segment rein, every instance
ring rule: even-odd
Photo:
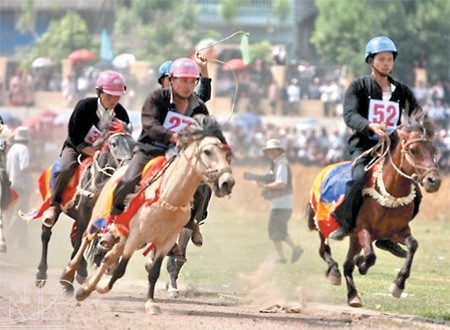
[[[226,167],[218,169],[208,169],[207,165],[203,161],[201,158],[201,153],[204,148],[209,145],[213,145],[218,147],[222,150],[226,151],[227,153],[231,152],[231,148],[226,144],[214,142],[212,142],[204,145],[200,148],[189,158],[183,153],[184,156],[191,168],[195,169],[195,165],[191,165],[191,161],[194,156],[196,159],[196,163],[199,162],[201,166],[205,169],[205,173],[201,173],[203,183],[204,182],[209,183],[215,183],[222,174],[227,173],[231,173],[230,167]]]
[[[399,167],[395,164],[390,153],[388,153],[391,143],[391,138],[387,135],[384,139],[379,141],[376,145],[355,159],[354,163],[365,156],[374,154],[376,155],[365,168],[365,171],[369,171],[379,160],[384,159],[388,155],[389,161],[397,173],[404,177],[412,182],[411,187],[411,191],[408,196],[400,197],[393,197],[386,189],[382,176],[382,166],[381,166],[375,170],[374,175],[375,182],[381,192],[378,192],[374,187],[366,188],[363,191],[364,195],[368,195],[377,201],[382,206],[390,208],[394,208],[406,205],[412,202],[416,196],[416,192],[412,183],[418,183],[431,172],[437,171],[436,167],[428,168],[420,165],[415,162],[409,151],[408,146],[413,143],[422,142],[430,142],[429,138],[422,137],[406,141],[402,138],[401,143],[401,158]],[[405,160],[413,167],[415,174],[409,175],[401,169]],[[378,151],[382,149],[382,153]]]

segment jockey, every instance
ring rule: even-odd
[[[102,122],[110,122],[114,119],[118,119],[128,124],[131,123],[126,109],[119,102],[121,97],[125,94],[126,88],[123,76],[119,73],[112,71],[105,71],[100,74],[96,82],[96,87],[97,97],[90,97],[83,99],[77,103],[71,116],[68,125],[68,135],[61,150],[59,167],[54,179],[54,185],[52,189],[52,196],[50,207],[44,212],[43,217],[44,225],[51,227],[56,221],[61,211],[61,203],[64,190],[69,181],[74,174],[78,165],[78,156],[84,158],[93,156],[95,152],[93,144],[102,135],[102,130],[107,128],[99,127]]]
[[[198,65],[200,69],[200,84],[195,92],[198,96],[203,102],[207,102],[211,97],[211,79],[209,76],[207,64],[207,60],[204,56],[200,54],[196,54],[195,61]],[[168,60],[160,65],[158,72],[159,74],[158,79],[158,83],[164,88],[170,88],[170,79],[169,79],[171,64],[172,66],[173,61]]]
[[[204,103],[211,99],[211,78],[209,78],[207,63],[207,59],[202,54],[197,53],[194,60],[196,61],[200,69],[200,83],[196,89],[195,93]],[[196,192],[194,198],[194,207],[197,211],[197,215],[194,217],[199,221],[206,220],[207,214],[208,201],[209,201],[212,193],[210,188],[203,183]],[[169,78],[171,65],[174,62],[169,60],[161,64],[158,70],[159,73],[158,82],[163,88],[170,88],[170,82]],[[192,220],[185,226],[193,231],[191,239],[195,246],[200,246],[203,244],[203,239],[198,222]]]
[[[154,91],[147,97],[142,109],[142,130],[137,142],[137,147],[125,173],[118,182],[113,194],[112,206],[110,212],[110,216],[113,222],[115,217],[125,210],[125,200],[127,195],[133,192],[136,186],[141,181],[141,173],[146,164],[152,159],[158,156],[163,156],[170,147],[176,145],[178,140],[178,131],[169,130],[165,120],[167,116],[175,116],[179,118],[192,117],[197,114],[210,115],[204,102],[193,92],[200,78],[200,69],[196,62],[188,58],[178,58],[171,65],[169,76],[170,87],[166,89],[162,88]],[[100,247],[108,250],[114,244],[115,238],[113,233],[109,232],[102,236]]]
[[[388,134],[400,124],[402,111],[412,112],[417,108],[418,104],[410,88],[403,84],[393,79],[390,75],[393,69],[398,52],[394,43],[388,36],[377,36],[367,43],[365,51],[365,61],[371,66],[371,74],[359,77],[353,80],[345,92],[344,103],[344,120],[347,126],[353,130],[353,134],[349,140],[349,152],[353,161],[376,144],[378,139]],[[350,233],[355,225],[356,218],[362,202],[362,190],[366,181],[367,174],[365,168],[371,157],[364,157],[352,166],[352,180],[348,182],[343,203],[336,209],[333,215],[340,227],[330,234],[330,238],[340,240]],[[396,254],[404,254],[404,249],[390,241],[377,241],[376,245],[381,248],[387,249]],[[417,191],[413,218],[417,213],[421,197],[420,190],[417,186]]]

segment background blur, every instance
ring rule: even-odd
[[[121,72],[126,78],[127,94],[120,102],[129,109],[137,134],[140,127],[140,109],[147,94],[157,87],[158,66],[166,60],[193,55],[200,50],[209,60],[209,73],[212,78],[213,96],[208,103],[209,111],[227,123],[224,127],[235,153],[237,163],[247,164],[262,159],[260,149],[267,138],[280,137],[292,162],[319,166],[346,158],[346,137],[348,132],[341,118],[343,93],[352,77],[370,72],[364,60],[364,49],[368,40],[377,35],[389,35],[396,43],[400,53],[392,76],[410,85],[422,105],[437,122],[439,129],[437,140],[439,166],[447,172],[450,168],[450,23],[450,0],[417,1],[355,0],[118,0],[1,0],[0,5],[0,114],[11,128],[22,124],[29,127],[33,136],[34,167],[39,170],[48,165],[58,154],[70,114],[78,100],[94,93],[94,85],[99,72],[109,69]]]

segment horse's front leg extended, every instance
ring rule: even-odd
[[[76,298],[79,302],[85,299],[91,294],[91,292],[95,290],[98,283],[106,271],[116,263],[121,254],[122,254],[126,239],[127,238],[121,235],[119,242],[115,244],[109,252],[105,256],[96,272],[80,287],[76,294]]]
[[[368,230],[364,229],[358,233],[358,239],[360,246],[364,251],[364,255],[358,254],[355,258],[355,263],[358,268],[359,272],[363,275],[367,274],[368,269],[374,265],[376,261],[376,255],[375,255],[372,243],[372,238]]]
[[[161,266],[164,256],[157,252],[155,254],[155,258],[151,267],[148,273],[149,289],[147,297],[147,300],[145,304],[145,308],[146,312],[152,315],[160,314],[160,310],[159,305],[155,303],[154,298],[154,294],[156,283],[160,275]]]
[[[397,278],[391,286],[390,288],[390,292],[395,298],[400,298],[403,291],[405,287],[406,280],[409,278],[413,260],[415,254],[418,247],[418,241],[411,235],[405,239],[405,244],[407,248],[407,256],[404,264],[397,276]]]
[[[359,244],[354,236],[350,236],[350,240],[349,249],[346,259],[343,266],[344,270],[344,275],[346,282],[347,287],[347,291],[348,305],[352,307],[362,307],[362,299],[359,297],[353,277],[353,271],[355,267],[355,256],[359,254],[361,250],[361,248]]]
[[[179,294],[177,283],[178,276],[181,269],[185,262],[184,260],[178,260],[172,257],[169,257],[167,263],[167,270],[169,274],[168,289],[169,296],[172,298],[177,298]],[[186,256],[187,246],[192,235],[192,229],[187,228],[183,228],[179,236],[178,241],[178,246],[182,253],[185,258]]]
[[[47,271],[48,267],[47,263],[48,249],[49,242],[52,234],[51,228],[48,227],[44,225],[42,225],[41,230],[41,244],[42,242],[41,258],[38,267],[38,271],[36,275],[36,279],[35,283],[37,287],[42,288],[45,284],[47,277]]]

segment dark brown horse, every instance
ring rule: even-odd
[[[376,257],[372,243],[377,240],[389,240],[406,246],[407,250],[405,263],[397,275],[396,279],[390,288],[390,293],[395,297],[399,298],[405,287],[405,283],[409,276],[414,256],[418,246],[418,242],[412,235],[409,223],[412,218],[414,208],[415,186],[422,186],[426,192],[431,193],[438,191],[441,183],[441,178],[435,164],[435,148],[433,144],[434,131],[432,123],[425,118],[421,112],[406,118],[390,137],[378,144],[386,150],[375,161],[369,181],[373,185],[367,185],[363,192],[364,200],[356,220],[356,225],[350,235],[350,241],[348,253],[343,266],[344,274],[347,286],[348,304],[353,307],[362,307],[362,301],[358,294],[353,277],[353,271],[356,266],[362,275],[366,274],[370,267],[375,264]],[[320,188],[320,194],[316,188],[312,193],[311,203],[308,208],[308,223],[311,230],[318,228],[321,242],[319,253],[328,265],[327,276],[334,285],[340,285],[341,275],[336,261],[332,258],[331,251],[327,237],[333,225],[327,227],[326,223],[330,221],[330,214],[335,207],[320,208],[324,187]],[[317,177],[323,179],[325,168]],[[333,205],[333,201],[329,201],[328,205]]]

